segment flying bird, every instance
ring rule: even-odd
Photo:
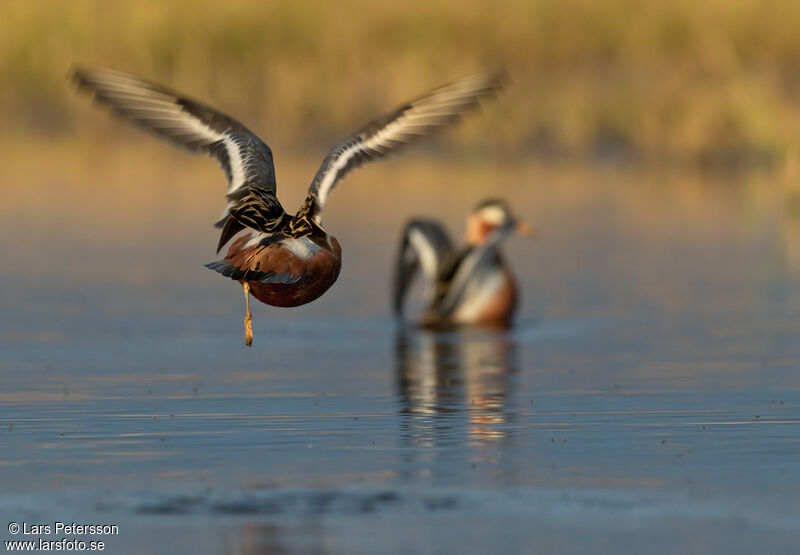
[[[205,266],[243,285],[246,303],[245,344],[252,346],[252,331],[249,295],[266,304],[281,307],[299,306],[317,299],[337,280],[341,266],[341,248],[337,240],[323,228],[322,214],[333,189],[350,171],[370,161],[383,158],[424,137],[456,122],[461,115],[477,107],[482,98],[494,95],[504,82],[503,73],[473,75],[433,90],[402,105],[386,115],[370,122],[332,148],[324,159],[309,187],[307,196],[296,214],[287,213],[276,196],[276,182],[272,153],[267,144],[237,120],[211,107],[170,89],[130,74],[114,70],[77,68],[73,72],[73,78],[79,89],[92,94],[96,102],[111,108],[112,113],[195,153],[204,153],[217,159],[227,178],[227,206],[216,226],[221,229],[217,252],[233,239],[224,259]]]
[[[533,228],[528,224],[517,220],[503,200],[489,199],[477,205],[466,221],[466,246],[457,250],[440,222],[428,219],[414,219],[408,222],[402,234],[393,287],[393,307],[396,315],[402,319],[410,285],[419,270],[423,277],[426,306],[420,321],[420,326],[437,329],[476,324],[500,328],[509,328],[518,303],[517,287],[513,276],[500,251],[501,242],[514,232],[529,235],[533,234]]]

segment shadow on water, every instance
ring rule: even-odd
[[[513,378],[519,367],[515,340],[506,332],[470,328],[456,331],[441,332],[403,329],[396,333],[396,379],[401,406],[401,441],[410,446],[440,446],[465,441],[473,445],[500,441],[508,437],[510,424],[514,417],[509,398],[513,389]]]

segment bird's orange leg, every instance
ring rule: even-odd
[[[245,327],[245,343],[248,347],[252,346],[253,335],[251,321],[251,317],[249,301],[250,287],[248,283],[244,281],[243,285],[246,304],[246,313],[244,321]]]

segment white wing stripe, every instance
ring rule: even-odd
[[[418,254],[423,271],[428,279],[435,279],[438,265],[437,254],[433,247],[420,230],[413,227],[409,233],[409,239],[412,245]]]
[[[420,230],[414,228],[410,230],[409,237],[410,242],[416,251],[418,255],[421,267],[426,278],[424,285],[424,295],[428,302],[431,302],[435,293],[435,286],[438,267],[438,257],[434,248]]]
[[[350,159],[360,151],[373,150],[384,152],[408,142],[406,138],[410,139],[414,137],[427,135],[432,128],[443,127],[449,123],[451,119],[459,116],[450,110],[441,108],[436,110],[430,110],[430,118],[421,116],[402,117],[379,130],[359,144],[355,144],[342,152],[331,166],[329,170],[319,187],[318,198],[320,204],[324,206],[331,190],[337,179],[339,170],[346,167]]]
[[[350,159],[361,147],[361,145],[356,144],[343,151],[335,160],[319,186],[318,195],[318,202],[324,207],[328,196],[337,179],[338,172],[345,167]]]
[[[174,130],[176,135],[192,135],[203,139],[209,144],[221,140],[224,135],[211,128],[199,119],[184,111],[177,108],[168,107],[145,97],[132,98],[130,102],[116,97],[115,102],[115,109],[122,112],[129,112],[138,119],[145,120],[152,126],[166,131]]]
[[[245,183],[245,161],[242,157],[238,141],[226,133],[222,135],[221,139],[226,148],[228,155],[229,164],[231,173],[231,177],[229,189],[229,193],[240,189]]]

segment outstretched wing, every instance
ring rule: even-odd
[[[425,280],[425,289],[430,301],[436,289],[436,283],[443,261],[453,250],[452,244],[444,228],[437,221],[418,219],[408,221],[403,233],[397,259],[393,287],[393,307],[396,315],[402,315],[406,295],[415,275],[420,267]]]
[[[79,88],[92,94],[97,102],[110,107],[113,113],[180,146],[197,153],[205,153],[216,158],[224,170],[228,180],[228,206],[216,226],[224,227],[229,215],[250,192],[251,187],[273,196],[277,193],[272,154],[268,146],[238,121],[210,107],[162,86],[129,74],[109,69],[94,69],[76,68],[73,73],[73,78]]]
[[[409,101],[388,115],[373,121],[340,143],[329,152],[315,176],[309,189],[309,197],[316,199],[315,219],[319,222],[321,212],[337,182],[351,170],[369,161],[386,157],[404,146],[457,121],[462,114],[477,107],[481,98],[491,95],[500,89],[504,80],[503,74],[481,74],[466,78],[436,89],[414,100]]]

